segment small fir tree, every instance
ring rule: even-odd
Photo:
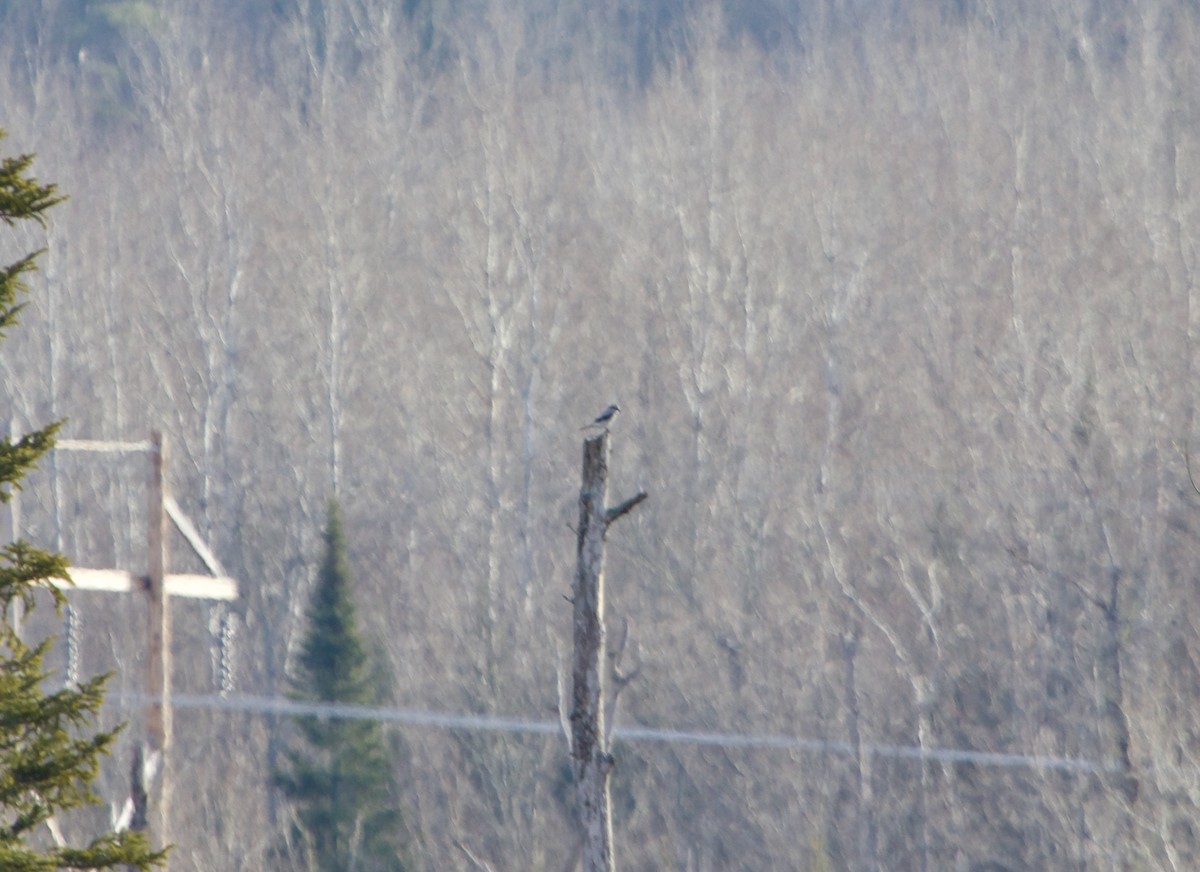
[[[283,854],[297,869],[328,871],[392,872],[405,869],[392,754],[378,721],[335,717],[299,716],[293,718],[297,735],[284,754],[285,764],[273,778],[289,803],[292,814]],[[292,697],[304,701],[366,705],[380,703],[379,675],[358,632],[342,524],[336,503],[330,505],[325,535],[325,554],[307,612],[308,629],[299,654]]]
[[[98,773],[100,759],[110,751],[117,731],[89,734],[102,704],[107,676],[99,676],[79,686],[48,693],[43,689],[47,675],[43,662],[52,638],[31,647],[25,644],[14,625],[14,604],[20,602],[27,612],[36,606],[35,591],[46,590],[60,609],[65,600],[58,584],[69,580],[65,558],[17,541],[0,550],[0,694],[0,869],[17,872],[63,869],[111,869],[124,866],[146,871],[161,862],[163,854],[150,851],[143,834],[128,832],[102,834],[85,847],[36,847],[47,838],[40,828],[59,812],[97,802],[91,787]],[[32,221],[45,226],[44,213],[61,199],[53,185],[41,185],[30,173],[32,154],[0,159],[0,221],[10,228],[20,221]],[[13,441],[11,435],[0,438],[0,501],[7,502],[40,457],[53,447],[57,422]],[[29,291],[22,278],[34,270],[40,250],[0,268],[0,339],[16,322],[23,304],[18,299]]]

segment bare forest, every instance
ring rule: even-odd
[[[1196,413],[1200,195],[1200,11],[1187,0],[1048,0],[704,4],[444,3],[317,0],[268,4],[111,3],[105,32],[88,37],[55,16],[0,2],[0,126],[71,199],[55,211],[48,234],[17,238],[16,247],[47,247],[23,321],[0,355],[0,424],[19,430],[65,416],[64,438],[170,440],[169,489],[242,589],[231,610],[234,687],[223,697],[212,654],[224,607],[174,601],[174,692],[198,704],[175,712],[171,870],[264,870],[284,814],[269,784],[282,716],[232,702],[283,697],[315,572],[328,498],[340,499],[364,634],[381,648],[395,711],[479,716],[487,728],[393,723],[409,852],[417,869],[569,870],[576,841],[558,691],[568,662],[581,427],[614,400],[613,491],[652,496],[608,541],[608,613],[629,626],[625,665],[640,670],[619,697],[613,783],[618,870],[854,870],[1195,869],[1200,867],[1200,628],[1194,618],[1200,538]],[[145,536],[144,475],[135,463],[59,452],[25,485],[22,530],[85,566],[140,566]],[[119,701],[142,688],[139,600],[75,592],[80,670],[115,670],[106,722],[136,716]],[[110,803],[127,793],[133,723],[100,781]]]

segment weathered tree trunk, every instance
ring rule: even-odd
[[[644,491],[613,508],[606,508],[607,483],[608,432],[584,440],[576,569],[573,587],[574,623],[573,693],[570,719],[572,760],[577,792],[584,872],[614,872],[609,776],[614,764],[608,745],[605,698],[609,676],[604,608],[604,546],[608,525],[646,498]]]

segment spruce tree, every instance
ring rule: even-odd
[[[285,764],[273,778],[290,804],[292,815],[283,854],[298,870],[388,872],[405,869],[392,754],[378,721],[338,717],[298,716],[293,719],[297,734],[284,754]],[[330,504],[325,535],[325,552],[307,613],[307,629],[298,658],[292,697],[302,701],[367,705],[380,703],[379,674],[358,631],[341,517],[336,504]]]
[[[0,869],[19,872],[65,869],[111,869],[124,866],[147,871],[164,856],[150,851],[142,834],[126,832],[102,834],[85,847],[38,847],[48,841],[43,825],[59,812],[97,802],[92,788],[101,760],[110,750],[117,731],[90,733],[103,700],[106,676],[96,677],[75,688],[46,692],[44,659],[53,638],[30,647],[19,635],[13,621],[14,603],[20,602],[27,613],[37,605],[36,591],[44,590],[59,609],[66,601],[59,585],[69,581],[66,559],[17,541],[0,549],[0,715]],[[61,200],[54,185],[41,185],[31,174],[32,154],[0,159],[0,221],[10,228],[25,220],[45,226],[45,212]],[[58,422],[14,440],[11,435],[0,438],[0,501],[7,502],[39,458],[53,447]],[[19,299],[29,291],[23,277],[36,269],[37,250],[0,269],[0,338],[14,325],[23,304]]]

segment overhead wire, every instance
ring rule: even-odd
[[[367,720],[434,729],[540,735],[562,733],[560,721],[478,714],[459,714],[409,708],[303,701],[272,697],[241,695],[174,695],[169,699],[173,708],[223,711],[255,715],[311,716],[321,718]],[[1100,775],[1120,770],[1118,762],[1075,757],[981,751],[969,749],[862,743],[860,753],[875,757],[954,764]],[[644,726],[616,726],[612,738],[635,743],[662,743],[720,747],[727,749],[757,749],[852,757],[856,749],[846,741],[784,735],[656,728]],[[122,709],[135,709],[154,701],[148,694],[109,694],[106,703]]]

